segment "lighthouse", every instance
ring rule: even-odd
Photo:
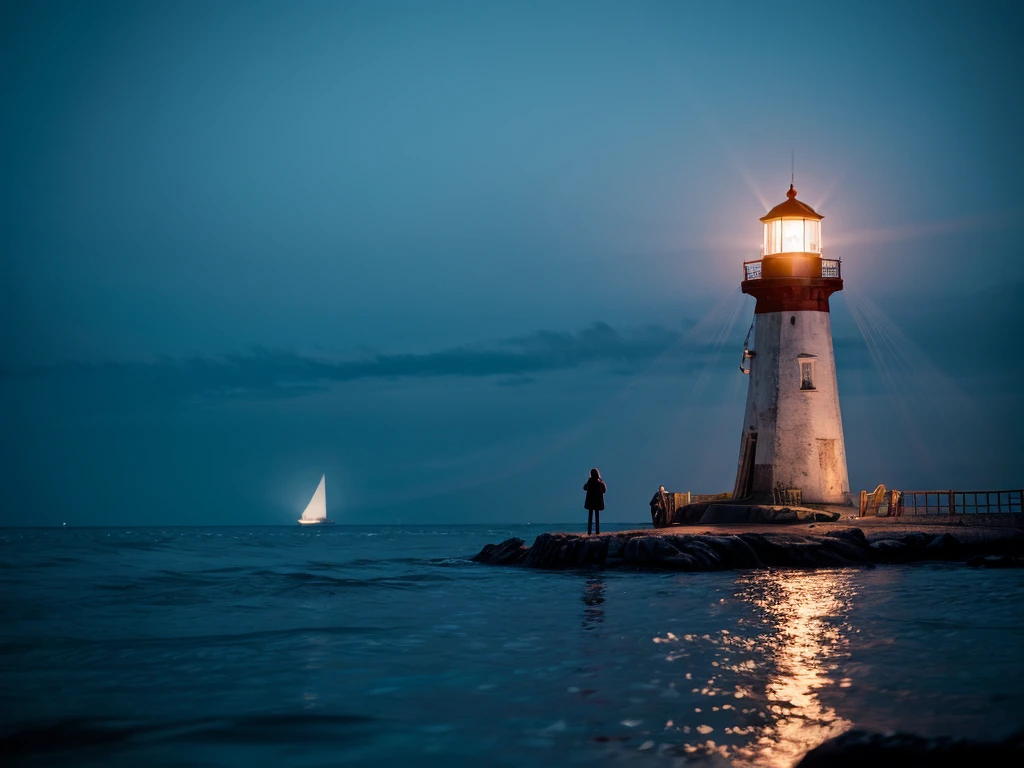
[[[840,261],[822,258],[821,215],[797,198],[797,191],[791,183],[785,201],[771,209],[763,218],[762,259],[745,262],[741,291],[755,298],[752,348],[745,344],[743,370],[750,375],[733,497],[765,500],[777,490],[800,490],[802,503],[850,504],[850,493],[830,321],[829,296],[843,288]]]

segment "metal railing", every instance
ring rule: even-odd
[[[841,278],[841,261],[837,259],[827,259],[821,258],[821,278]],[[746,261],[743,263],[744,273],[744,280],[756,280],[762,278],[762,259]]]
[[[895,516],[910,515],[916,516],[933,515],[981,514],[1022,514],[1024,510],[1024,490],[989,490],[967,491],[941,490],[893,490],[890,505],[890,514]]]

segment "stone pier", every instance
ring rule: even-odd
[[[793,568],[872,567],[877,564],[906,563],[924,561],[956,561],[980,567],[1018,567],[1024,565],[1024,528],[1003,521],[951,520],[910,523],[867,518],[844,521],[780,524],[731,524],[642,529],[588,536],[580,533],[543,533],[529,546],[519,537],[488,545],[472,559],[479,563],[550,569],[614,569],[694,571],[780,567]]]

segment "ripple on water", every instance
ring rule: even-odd
[[[217,765],[250,764],[256,744],[260,760],[288,763],[395,762],[427,754],[440,765],[499,759],[512,765],[642,759],[646,765],[699,756],[713,764],[789,765],[810,747],[850,727],[997,738],[1024,720],[1024,673],[1016,660],[1024,635],[1020,573],[933,567],[673,574],[539,572],[481,567],[464,559],[497,535],[532,536],[530,529],[453,528],[437,531],[362,530],[312,535],[287,529],[60,532],[62,537],[22,535],[5,549],[0,704],[9,716],[0,737],[49,764],[133,765],[147,763],[170,747],[181,761]]]

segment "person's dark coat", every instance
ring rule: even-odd
[[[652,522],[656,527],[662,527],[665,523],[668,511],[668,505],[667,492],[659,490],[654,495],[649,503],[651,508]]]
[[[595,510],[599,511],[605,509],[604,500],[604,495],[606,492],[606,483],[599,477],[590,477],[583,487],[586,492],[586,498],[584,508],[588,510]]]

